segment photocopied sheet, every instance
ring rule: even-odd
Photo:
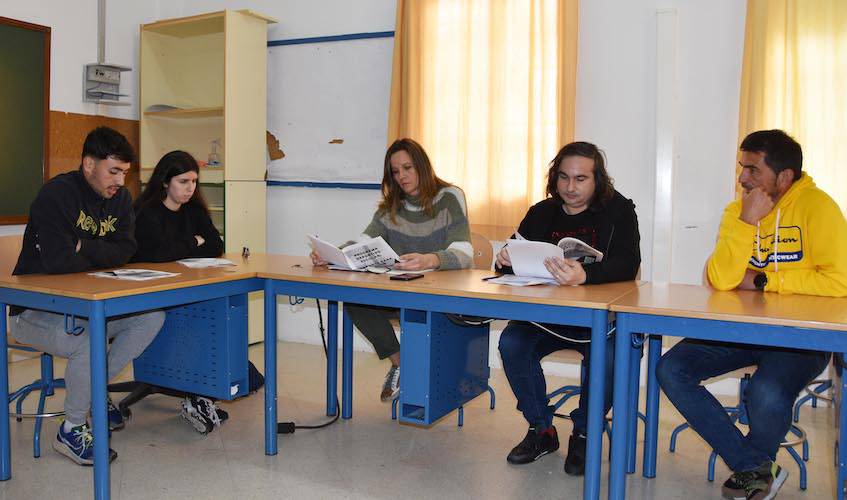
[[[512,275],[514,274],[505,274],[499,277],[485,280],[489,283],[521,287],[526,286],[542,285],[543,284],[557,285],[556,279],[551,279]]]
[[[220,267],[231,266],[235,266],[236,264],[228,259],[218,258],[187,258],[176,261],[184,266],[195,269],[202,268]]]
[[[179,275],[181,273],[173,273],[161,271],[142,269],[117,269],[109,271],[103,271],[88,273],[90,276],[132,281],[144,281],[165,278]]]

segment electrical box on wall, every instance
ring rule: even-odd
[[[85,64],[84,77],[84,92],[83,101],[111,105],[129,105],[129,102],[120,100],[121,97],[126,97],[129,95],[120,93],[121,72],[131,71],[130,67],[101,63]]]

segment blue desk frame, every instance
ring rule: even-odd
[[[659,388],[654,371],[662,352],[661,336],[665,335],[708,340],[834,352],[843,357],[847,351],[847,335],[842,331],[816,329],[669,316],[654,314],[616,312],[617,318],[617,336],[615,341],[614,414],[609,490],[609,499],[625,499],[625,483],[626,449],[624,445],[628,426],[622,424],[632,418],[632,413],[637,410],[637,392],[631,395],[624,374],[629,373],[630,356],[621,355],[630,348],[633,333],[649,333],[648,375],[647,384],[647,423],[644,442],[643,476],[647,478],[655,477],[659,407]],[[844,486],[847,479],[847,414],[843,410],[838,413],[840,434],[838,440],[837,460],[838,474],[836,499],[844,499]],[[843,381],[836,390],[841,392],[838,398],[842,402],[847,390]]]
[[[0,331],[6,332],[6,305],[14,305],[88,318],[90,332],[92,399],[92,428],[94,435],[94,495],[97,500],[110,498],[110,475],[108,455],[109,444],[106,406],[107,390],[106,318],[246,293],[263,289],[263,280],[254,277],[204,285],[194,286],[188,284],[180,288],[100,300],[70,298],[55,294],[25,291],[0,287]],[[0,404],[0,480],[11,479],[11,454],[8,404]],[[8,366],[7,339],[4,333],[0,342],[0,389],[4,398],[8,401]]]
[[[583,499],[599,499],[603,423],[604,363],[600,361],[605,358],[609,314],[607,309],[594,309],[465,297],[385,290],[344,285],[334,285],[268,278],[265,283],[265,434],[267,455],[277,455],[277,428],[276,349],[269,348],[277,343],[276,301],[277,295],[319,298],[329,301],[328,318],[327,415],[334,415],[337,374],[337,302],[343,302],[498,318],[592,327],[591,370],[592,390],[589,397],[588,434],[587,455]],[[342,419],[352,418],[352,348],[353,332],[351,320],[345,315],[343,322],[342,382]]]

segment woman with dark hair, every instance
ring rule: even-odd
[[[563,147],[550,164],[548,172],[547,198],[531,207],[518,228],[518,232],[523,238],[555,244],[564,237],[574,237],[604,253],[600,262],[581,262],[573,259],[551,258],[544,264],[560,285],[595,284],[635,279],[640,263],[640,239],[634,204],[614,189],[612,180],[606,171],[604,154],[595,145],[585,142],[574,142]],[[511,321],[501,334],[499,346],[504,369],[521,411],[530,426],[526,436],[508,455],[507,461],[514,464],[529,463],[559,448],[557,432],[552,424],[553,410],[546,395],[546,386],[541,364],[542,358],[555,351],[566,349],[576,350],[582,354],[585,373],[589,373],[590,328]],[[579,405],[570,415],[573,427],[564,468],[569,475],[584,474],[586,435],[586,424],[589,383],[587,375],[581,382]],[[497,268],[505,272],[511,272],[508,247],[504,247],[497,256]],[[609,345],[605,368],[607,380],[611,380],[613,365],[613,346]],[[611,408],[612,388],[607,386],[605,396],[605,411]]]
[[[223,252],[223,243],[217,230],[212,223],[206,203],[197,184],[199,176],[199,167],[196,161],[189,153],[182,151],[172,151],[163,156],[156,166],[144,190],[134,204],[136,215],[136,238],[138,245],[134,260],[149,262],[166,262],[191,257],[219,257]]]
[[[223,252],[223,241],[211,220],[207,206],[198,186],[199,168],[197,162],[189,153],[182,151],[172,151],[163,156],[156,166],[144,190],[134,204],[136,215],[136,231],[137,251],[132,260],[146,262],[166,262],[192,257],[219,257]],[[197,431],[206,434],[228,418],[228,414],[219,408],[212,399],[197,395],[187,394],[182,403],[182,417],[194,426]]]
[[[412,271],[431,269],[443,270],[467,268],[471,266],[473,257],[465,197],[461,189],[437,177],[425,151],[417,142],[407,138],[396,141],[386,150],[382,183],[382,199],[375,214],[359,239],[364,240],[380,236],[401,256],[394,269]],[[399,309],[347,304],[345,312],[350,315],[353,323],[373,345],[380,359],[389,358],[392,365],[386,376],[380,395],[381,401],[391,401],[399,391],[400,369],[400,346],[390,320],[399,316]],[[311,255],[314,265],[325,265],[315,251]]]

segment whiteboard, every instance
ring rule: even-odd
[[[383,160],[387,142],[387,128],[393,46],[393,38],[374,38],[332,42],[274,46],[268,48],[268,129],[278,139],[285,158],[269,162],[269,180],[294,181],[378,183],[382,180]]]

